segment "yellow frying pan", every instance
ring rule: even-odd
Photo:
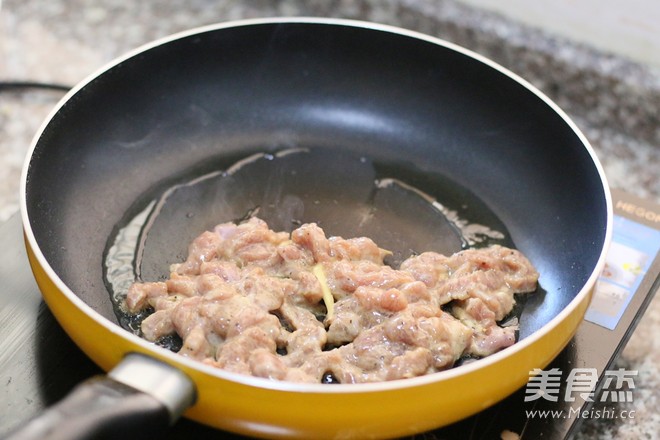
[[[36,135],[22,177],[22,215],[30,262],[46,302],[66,332],[110,377],[88,383],[26,428],[38,439],[58,430],[57,420],[67,419],[70,436],[83,437],[140,423],[153,424],[175,420],[179,414],[223,430],[261,437],[336,438],[371,438],[404,436],[452,423],[498,402],[528,381],[529,370],[546,366],[569,341],[582,319],[611,237],[611,201],[602,170],[588,142],[564,112],[531,85],[495,63],[455,45],[414,32],[368,23],[327,19],[268,19],[228,23],[197,29],[154,42],[122,57],[80,83],[62,100]],[[351,222],[356,211],[370,202],[366,187],[377,177],[393,178],[419,190],[444,208],[430,213],[416,201],[390,205],[374,233],[374,240],[412,240],[403,251],[449,250],[466,237],[438,239],[444,232],[433,226],[447,221],[447,213],[501,231],[500,241],[523,251],[541,273],[540,286],[521,309],[519,342],[489,357],[441,373],[384,383],[349,385],[295,384],[243,376],[208,367],[138,338],[115,311],[107,259],[119,232],[134,228],[138,237],[144,232],[143,214],[151,219],[151,229],[133,269],[144,278],[162,278],[171,263],[180,261],[191,238],[220,222],[238,218],[257,206],[270,206],[269,217],[287,224],[294,220],[321,221],[329,234],[349,236],[362,231]],[[208,183],[239,162],[257,156],[263,158],[222,191]],[[287,173],[268,165],[289,156],[300,173]],[[288,194],[328,209],[287,205]],[[290,156],[277,153],[291,150],[305,153]]]

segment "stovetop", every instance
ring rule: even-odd
[[[615,219],[613,246],[608,255],[608,266],[601,276],[590,308],[585,319],[568,345],[539,377],[546,380],[543,387],[523,387],[500,403],[478,414],[448,427],[415,436],[419,439],[437,440],[465,438],[480,439],[502,438],[559,439],[567,438],[577,431],[582,421],[590,417],[625,417],[625,410],[620,405],[633,390],[634,386],[612,392],[613,377],[608,369],[623,348],[660,284],[660,222],[650,222],[643,215],[649,211],[625,193],[614,191]],[[0,436],[61,398],[78,383],[91,376],[104,373],[80,351],[59,326],[43,301],[30,271],[23,243],[20,217],[16,215],[0,226],[0,278],[2,285],[0,292],[0,380],[4,390],[0,398]],[[194,439],[219,435],[217,431],[183,418],[161,437],[165,439]],[[582,393],[587,375],[590,380],[588,393]],[[224,438],[242,438],[237,436],[221,433]]]

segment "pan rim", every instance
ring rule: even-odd
[[[216,378],[258,388],[290,392],[331,394],[344,394],[387,391],[403,388],[412,388],[432,383],[449,380],[481,370],[497,363],[513,354],[524,350],[566,320],[590,294],[603,268],[612,237],[613,221],[612,198],[603,168],[587,138],[567,114],[553,101],[533,85],[515,73],[484,56],[451,42],[415,31],[395,26],[351,19],[308,17],[273,17],[229,21],[197,27],[160,38],[136,48],[112,60],[86,77],[70,90],[54,107],[42,123],[32,140],[22,167],[20,186],[20,210],[26,242],[40,266],[62,295],[78,309],[108,331],[149,353],[154,352],[171,363],[178,364]],[[384,382],[360,384],[343,384],[335,386],[277,381],[234,373],[205,365],[198,361],[192,360],[155,345],[127,331],[94,310],[68,287],[50,265],[39,247],[29,218],[27,204],[27,183],[30,166],[35,149],[42,134],[60,109],[85,86],[110,69],[139,54],[168,43],[198,34],[236,27],[259,26],[270,24],[306,24],[344,26],[390,33],[435,44],[467,56],[500,72],[530,91],[560,117],[576,135],[589,155],[600,178],[607,211],[604,239],[596,266],[578,293],[557,315],[539,329],[510,347],[473,363],[444,371],[412,378]]]

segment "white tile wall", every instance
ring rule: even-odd
[[[638,62],[649,64],[660,69],[660,1],[656,0],[457,0],[467,4],[498,12],[508,17],[571,39],[588,44],[599,49],[626,56]]]

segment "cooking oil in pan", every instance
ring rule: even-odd
[[[356,237],[365,236],[372,238],[379,246],[393,252],[386,263],[396,267],[409,256],[426,251],[450,254],[466,248],[497,244],[511,246],[511,240],[504,226],[482,201],[467,190],[438,175],[423,173],[413,167],[376,161],[366,157],[320,149],[288,149],[273,153],[256,153],[227,164],[219,164],[216,171],[196,176],[189,173],[174,184],[168,184],[142,198],[149,202],[138,204],[109,240],[105,257],[104,278],[112,297],[118,319],[123,328],[140,335],[140,323],[150,311],[134,315],[126,313],[121,305],[129,287],[134,281],[162,281],[168,277],[170,265],[185,260],[189,243],[203,231],[212,229],[216,224],[232,221],[237,222],[256,216],[266,221],[271,229],[289,232],[304,223],[315,222],[330,236]],[[177,336],[158,342],[176,352],[182,343]]]

